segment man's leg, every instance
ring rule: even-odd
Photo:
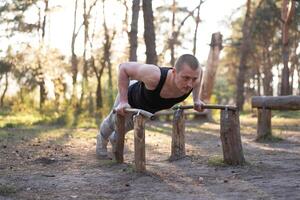
[[[110,120],[112,113],[110,113],[103,121],[100,126],[99,131],[97,137],[96,151],[96,155],[100,157],[107,157],[107,146],[109,138],[109,137],[112,133],[115,130],[113,129],[114,125],[112,121],[110,121]]]
[[[109,139],[109,138],[114,130],[115,126],[114,117],[115,114],[111,111],[108,116],[104,119],[100,126],[97,137],[96,150],[96,155],[101,158],[102,157],[107,157],[107,146]],[[117,106],[119,103],[119,95],[117,95],[112,110],[117,107]]]
[[[115,131],[116,129],[116,115],[115,113],[113,117],[114,125],[114,130],[111,135],[110,134],[109,141],[111,142],[112,146],[112,151],[113,153],[116,152],[116,146],[118,137],[118,133]],[[133,129],[134,128],[133,119],[133,114],[126,114],[125,119],[125,134],[129,131]]]
[[[116,130],[116,114],[111,111],[109,115],[104,119],[100,126],[100,128],[97,137],[96,152],[97,156],[104,157],[108,156],[107,155],[107,147],[108,141],[110,141],[112,145],[112,151],[115,152],[116,148],[116,144],[118,136],[118,135],[115,130]],[[127,114],[125,117],[125,133],[129,132],[128,131],[133,129],[133,123],[132,114]],[[117,95],[113,107],[113,109],[117,107],[119,103],[119,95]],[[135,84],[133,83],[137,82],[134,80],[129,82],[131,83],[129,85]]]

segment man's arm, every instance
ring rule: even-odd
[[[204,102],[200,100],[200,91],[202,80],[202,69],[199,76],[199,80],[196,85],[193,89],[192,93],[193,97],[194,109],[199,112],[202,112],[203,110],[202,105],[204,105]]]
[[[125,113],[124,109],[130,107],[128,103],[128,89],[129,81],[132,80],[136,80],[144,82],[145,86],[149,89],[154,89],[157,85],[159,81],[160,75],[160,71],[158,67],[154,65],[145,64],[141,64],[134,62],[126,62],[128,63],[123,63],[119,65],[118,86],[118,90],[119,94],[120,102],[116,109],[117,113],[124,115]]]

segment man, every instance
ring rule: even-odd
[[[125,108],[133,107],[145,110],[154,113],[160,110],[167,109],[187,98],[192,91],[193,97],[194,109],[201,112],[203,103],[199,98],[199,94],[202,71],[197,58],[189,54],[181,55],[176,62],[175,67],[171,68],[161,68],[157,66],[148,64],[141,64],[134,62],[123,63],[119,66],[118,87],[119,94],[115,102],[114,107],[117,113],[125,116],[125,126],[126,132],[134,128],[133,127],[132,114],[126,114]],[[100,157],[107,157],[107,146],[109,140],[112,143],[113,151],[116,143],[117,137],[115,121],[116,117],[116,113],[111,112],[104,120],[101,125],[97,137],[96,154]]]

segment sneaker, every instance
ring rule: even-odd
[[[107,157],[108,153],[107,154],[107,149],[108,139],[105,139],[100,132],[97,136],[96,152],[96,155],[101,158],[102,157]]]

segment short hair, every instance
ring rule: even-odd
[[[191,67],[191,69],[195,70],[199,68],[200,66],[198,59],[194,56],[190,54],[184,54],[180,56],[177,60],[175,64],[175,67],[177,71],[180,71],[183,65],[185,64]]]

